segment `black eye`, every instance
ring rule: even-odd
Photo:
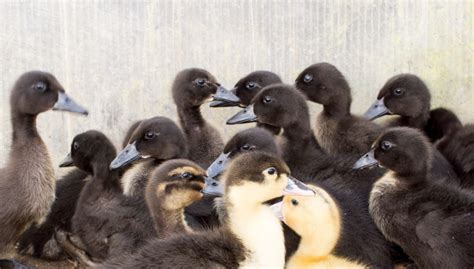
[[[245,144],[240,148],[243,150],[247,150],[251,149],[251,146],[249,144]]]
[[[203,86],[204,86],[206,81],[204,80],[206,79],[200,78],[199,78],[195,80],[195,82],[197,85],[202,87]]]
[[[313,76],[310,74],[305,74],[303,78],[303,81],[306,83],[308,83],[312,81],[313,80]]]
[[[41,82],[37,82],[34,86],[35,90],[36,90],[42,93],[46,91],[47,90],[47,86],[46,83],[39,81]]]
[[[185,172],[183,173],[179,176],[183,179],[190,179],[194,176],[192,174],[188,172]]]
[[[155,138],[157,135],[158,134],[152,131],[149,131],[145,133],[144,137],[146,140],[150,140]]]
[[[252,82],[248,82],[246,86],[247,89],[252,89],[256,87],[256,83]]]
[[[381,149],[385,151],[386,151],[392,148],[393,146],[393,144],[391,142],[387,141],[382,141],[380,145]]]
[[[266,170],[269,175],[273,175],[276,174],[277,170],[275,169],[277,168],[271,167],[267,169]]]
[[[78,142],[74,142],[73,145],[73,149],[76,150],[80,147],[79,146]]]
[[[300,203],[295,199],[291,199],[291,201],[292,205],[296,206]]]
[[[272,102],[272,98],[269,96],[264,96],[263,99],[263,103],[268,104]]]
[[[400,96],[401,95],[405,92],[405,89],[403,88],[397,88],[393,90],[394,95]]]

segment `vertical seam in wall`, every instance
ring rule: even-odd
[[[69,47],[69,43],[68,24],[68,20],[66,17],[67,7],[65,6],[69,3],[66,1],[62,1],[61,3],[60,18],[64,43],[63,45],[64,53],[64,59],[63,61],[64,65],[64,69],[65,79],[66,85],[71,85],[70,66]],[[71,126],[70,115],[64,114],[65,116],[67,137],[67,141],[72,140],[72,130]],[[71,89],[65,89],[68,91]]]

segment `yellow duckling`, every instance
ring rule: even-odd
[[[339,209],[336,203],[326,191],[318,187],[309,186],[315,191],[316,195],[311,197],[295,196],[285,196],[282,203],[281,210],[283,221],[297,233],[301,236],[301,241],[298,249],[288,262],[286,268],[290,269],[295,268],[368,268],[362,264],[332,255],[332,253],[339,239],[341,227],[341,219]]]

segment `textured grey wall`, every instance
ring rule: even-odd
[[[433,106],[442,105],[453,109],[466,121],[473,121],[473,96],[474,4],[470,1],[258,1],[209,0],[194,1],[5,1],[0,2],[0,166],[6,160],[10,143],[9,100],[10,89],[16,78],[25,71],[36,69],[53,72],[73,97],[89,109],[91,115],[86,118],[55,112],[45,113],[39,117],[39,129],[56,163],[68,151],[70,141],[75,134],[92,128],[102,130],[118,144],[128,125],[136,119],[159,115],[177,118],[170,94],[170,87],[176,71],[193,66],[209,69],[225,86],[230,87],[244,74],[257,69],[267,69],[279,73],[286,82],[293,82],[298,73],[309,64],[326,60],[334,64],[346,75],[353,89],[353,112],[361,114],[374,99],[378,90],[389,77],[400,72],[413,72],[424,78],[433,91]],[[225,119],[235,112],[236,108],[212,110],[206,107],[204,112],[208,119],[228,137],[243,126],[224,126]],[[313,113],[319,109],[317,105],[311,105]]]

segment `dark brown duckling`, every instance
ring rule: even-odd
[[[386,131],[374,142],[374,147],[361,162],[373,165],[379,164],[389,169],[383,178],[375,183],[370,200],[370,212],[376,224],[387,238],[401,246],[420,268],[472,268],[474,264],[474,240],[474,195],[470,192],[448,184],[441,184],[429,174],[432,156],[432,146],[426,137],[419,131],[411,128],[397,127]]]
[[[0,170],[0,203],[2,207],[0,213],[0,254],[8,246],[16,241],[22,233],[33,223],[42,223],[50,211],[55,195],[55,185],[56,181],[53,168],[48,151],[36,128],[36,119],[38,114],[51,110],[64,110],[87,115],[87,111],[67,96],[64,89],[52,74],[38,71],[32,71],[24,74],[18,79],[13,87],[10,100],[11,114],[11,120],[13,127],[12,143],[8,162],[6,166]]]
[[[282,83],[281,78],[276,74],[272,72],[268,71],[254,71],[242,78],[236,83],[234,87],[230,92],[236,96],[229,95],[227,92],[225,96],[222,93],[218,92],[213,96],[216,101],[211,102],[211,107],[230,106],[238,106],[245,107],[249,105],[253,97],[265,87],[272,84]],[[277,127],[257,122],[257,127],[262,127],[274,134],[279,134],[281,130]],[[234,98],[238,98],[239,102],[235,102]],[[227,97],[228,94],[230,98]]]
[[[350,86],[341,72],[334,66],[328,63],[317,63],[308,67],[299,74],[295,82],[297,88],[306,95],[309,100],[323,105],[323,111],[318,115],[317,120],[315,133],[318,141],[325,150],[332,154],[348,154],[353,156],[358,159],[362,154],[366,153],[372,144],[381,132],[382,128],[377,124],[364,118],[353,115],[350,110],[352,100]]]
[[[86,182],[92,178],[90,174],[78,168],[74,168],[56,182],[56,198],[52,206],[51,211],[48,215],[46,220],[43,224],[36,226],[31,226],[21,237],[18,249],[20,253],[27,254],[37,257],[55,260],[69,258],[57,243],[55,239],[55,230],[60,230],[66,233],[71,233],[71,220],[74,214],[77,202],[80,194]],[[131,125],[125,138],[127,142],[124,147],[128,144],[128,140],[140,121],[138,121]],[[66,167],[73,164],[71,159],[66,159],[60,165],[60,167]],[[123,173],[127,167],[123,167],[120,172]]]
[[[153,219],[158,238],[166,238],[175,233],[186,233],[193,230],[186,224],[184,211],[186,207],[199,200],[203,197],[202,191],[204,184],[205,171],[198,165],[191,161],[183,159],[165,161],[152,173],[146,189],[146,200]]]
[[[131,134],[127,145],[110,164],[110,169],[117,169],[130,164],[134,165],[121,177],[122,186],[124,193],[129,196],[144,197],[144,191],[147,184],[148,177],[155,167],[156,167],[165,160],[188,157],[188,152],[185,137],[180,128],[171,120],[165,117],[155,117],[141,121]]]
[[[109,165],[116,155],[115,147],[106,136],[97,131],[89,131],[78,135],[74,139],[71,146],[71,162],[77,167],[93,175],[93,178],[86,183],[79,197],[72,221],[72,233],[80,238],[85,247],[85,251],[96,261],[104,260],[108,257],[132,252],[137,248],[144,244],[147,239],[155,235],[152,219],[145,204],[138,198],[125,196],[122,191],[120,181],[120,170],[109,171]]]
[[[154,240],[135,255],[126,258],[123,262],[103,265],[99,268],[180,268],[192,266],[198,268],[222,268],[265,267],[283,268],[285,253],[283,234],[280,222],[269,207],[264,202],[280,196],[285,193],[304,194],[308,195],[308,190],[303,188],[302,184],[295,184],[293,180],[288,179],[289,169],[280,159],[261,153],[255,152],[242,155],[233,160],[223,178],[225,185],[224,201],[229,215],[228,221],[219,229],[198,232],[186,235],[175,235],[165,240]]]
[[[383,169],[373,169],[366,174],[352,173],[351,158],[329,155],[319,145],[311,129],[309,121],[309,113],[305,97],[291,85],[276,84],[267,87],[254,97],[250,106],[230,119],[228,123],[242,123],[256,120],[282,128],[286,143],[282,149],[282,156],[292,170],[292,175],[306,183],[314,184],[324,189],[334,197],[340,205],[343,212],[343,231],[335,251],[337,255],[372,266],[385,268],[392,267],[393,263],[390,257],[393,247],[378,230],[372,220],[368,211],[368,199],[373,184],[383,173]],[[287,248],[296,249],[295,245]],[[367,244],[368,240],[372,244]]]
[[[219,155],[223,148],[224,144],[219,132],[206,121],[203,117],[200,110],[200,106],[215,93],[221,87],[213,75],[205,70],[196,68],[192,68],[183,70],[177,74],[172,87],[172,92],[174,101],[177,107],[180,123],[186,137],[189,150],[189,158],[205,168]]]
[[[364,115],[367,119],[372,120],[388,114],[399,115],[395,119],[391,119],[387,124],[389,126],[403,126],[415,128],[424,131],[427,136],[434,142],[437,138],[437,132],[430,131],[439,128],[433,125],[429,126],[428,123],[430,118],[431,96],[429,89],[422,79],[415,75],[411,74],[399,74],[389,79],[378,93],[377,100],[368,110]],[[459,121],[456,116],[453,121]],[[456,114],[450,112],[454,116]]]

